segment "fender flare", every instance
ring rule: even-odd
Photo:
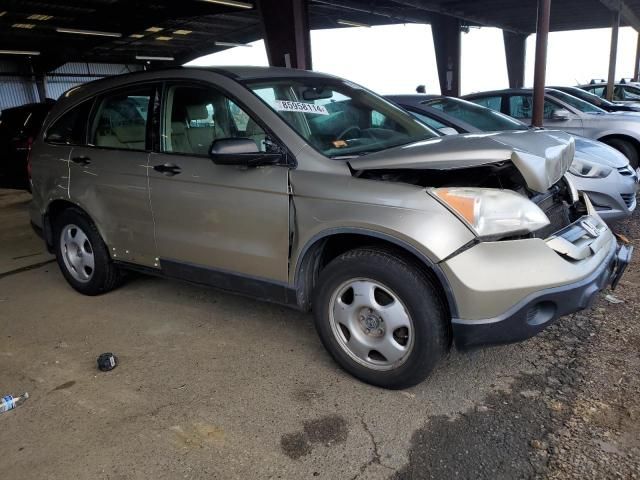
[[[434,273],[445,295],[451,316],[456,317],[458,311],[456,301],[451,287],[447,278],[439,264],[430,259],[423,253],[410,244],[391,235],[374,230],[364,228],[352,227],[340,227],[324,230],[311,237],[300,251],[295,267],[293,280],[299,303],[304,303],[304,285],[305,263],[315,259],[309,257],[309,252],[322,241],[336,235],[345,234],[353,234],[365,236],[388,242],[409,253],[419,261],[421,266],[425,267]]]

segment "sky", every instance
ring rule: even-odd
[[[347,78],[381,94],[413,93],[417,85],[424,84],[428,93],[440,94],[430,25],[405,24],[384,26],[344,28],[328,30],[312,30],[311,35],[313,69]],[[607,78],[611,29],[593,29],[577,31],[550,33],[547,66],[547,85],[572,85],[589,82],[593,78]],[[462,33],[462,61],[461,84],[462,94],[508,87],[508,83],[502,31],[495,28],[472,28],[469,33]],[[256,41],[249,47],[236,47],[194,60],[190,65],[268,65],[266,53],[263,41]],[[616,79],[633,76],[637,33],[630,27],[620,28]],[[525,86],[532,86],[535,45],[535,34],[527,39]]]

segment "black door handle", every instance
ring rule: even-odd
[[[179,166],[172,164],[167,163],[165,164],[156,165],[153,167],[155,171],[162,173],[167,176],[173,176],[181,173],[181,169]]]
[[[76,157],[74,157],[70,160],[78,165],[85,166],[91,163],[91,161],[89,157],[85,156],[80,156]]]

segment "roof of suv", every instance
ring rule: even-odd
[[[86,91],[105,84],[109,84],[116,80],[119,82],[128,79],[153,80],[153,76],[169,72],[192,71],[207,71],[229,77],[239,82],[264,79],[291,78],[339,78],[332,75],[311,71],[278,67],[234,66],[197,67],[187,66],[173,68],[134,72],[107,77],[80,85],[72,88],[63,94],[63,97],[68,97],[70,91],[79,92]]]
[[[508,94],[533,94],[533,88],[513,88],[511,89],[506,89],[489,91],[481,92],[476,92],[461,96],[462,99],[475,97],[478,96],[501,95]],[[554,88],[552,87],[545,87],[545,93],[553,94]]]

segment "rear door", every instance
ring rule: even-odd
[[[579,116],[574,113],[569,111],[569,120],[559,120],[554,118],[554,112],[561,110],[567,110],[562,105],[548,98],[545,98],[543,123],[545,128],[561,130],[580,135],[584,134],[583,123]],[[516,94],[509,96],[507,100],[508,112],[509,115],[526,123],[531,123],[533,110],[533,96],[530,94]]]
[[[210,145],[215,139],[232,138],[251,138],[261,151],[266,151],[269,140],[264,130],[239,102],[211,85],[178,83],[166,84],[161,119],[160,151],[151,155],[149,172],[152,204],[155,222],[158,253],[164,271],[171,275],[200,280],[204,283],[219,283],[221,272],[234,274],[225,278],[266,279],[284,284],[288,277],[289,219],[288,167],[272,166],[253,168],[214,164],[208,156]]]
[[[88,124],[86,145],[73,147],[70,157],[70,191],[72,199],[85,209],[96,224],[109,248],[112,259],[148,266],[157,266],[152,215],[150,206],[147,173],[147,166],[151,142],[149,121],[152,104],[157,95],[157,85],[146,84],[122,88],[108,92],[96,98]]]

